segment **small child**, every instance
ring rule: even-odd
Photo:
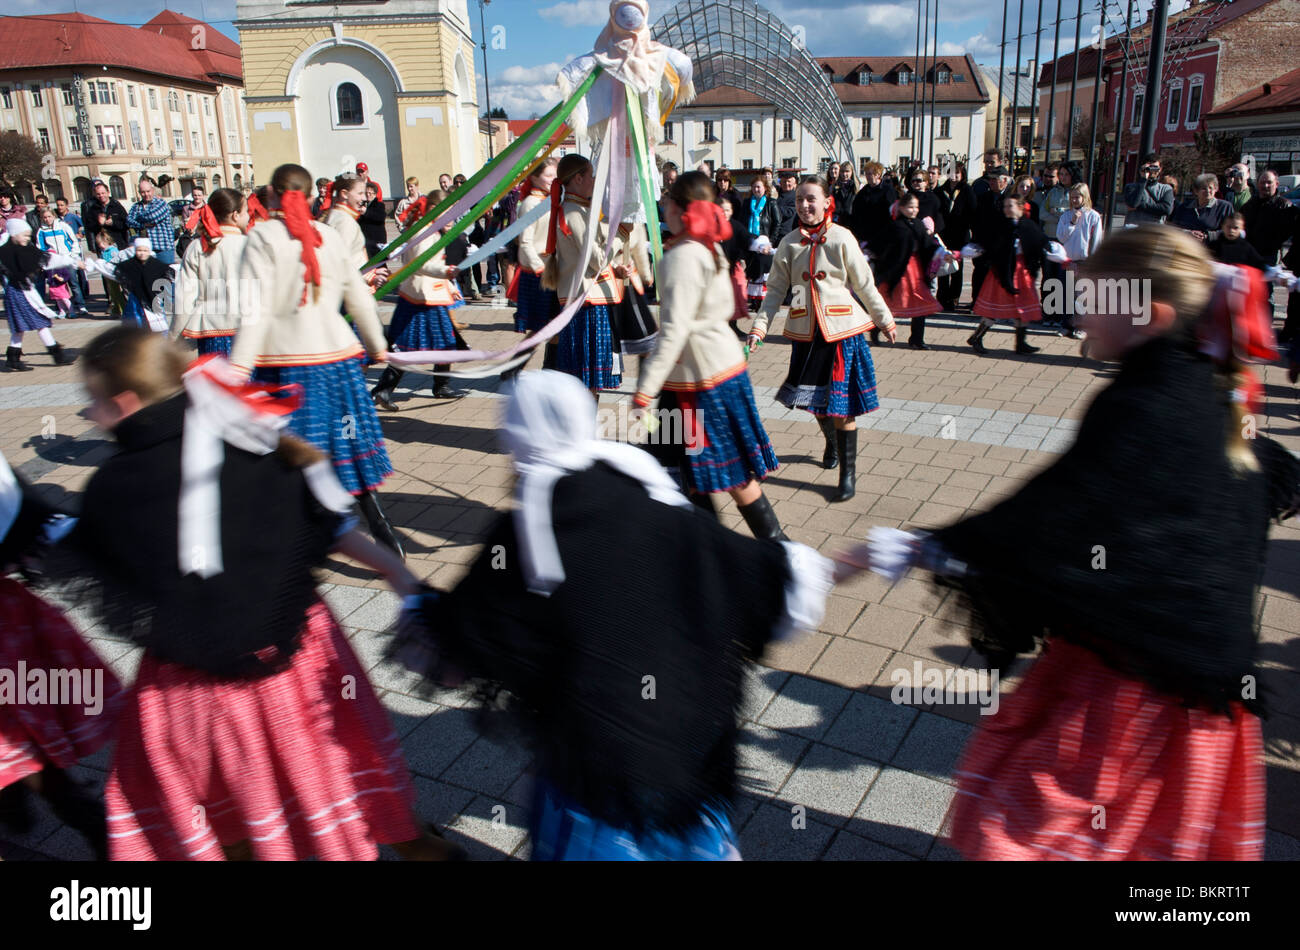
[[[108,264],[115,264],[127,258],[130,252],[118,248],[106,230],[101,229],[95,233],[95,247],[98,260]],[[106,275],[103,279],[104,290],[109,302],[109,315],[120,317],[124,316],[126,309],[125,296],[120,286]]]
[[[51,301],[57,306],[59,318],[66,318],[71,312],[72,308],[71,291],[68,279],[59,271],[51,271],[46,278],[46,289]]]
[[[1239,212],[1234,212],[1224,219],[1221,236],[1208,242],[1207,248],[1216,261],[1221,263],[1250,266],[1262,271],[1267,271],[1271,265],[1244,237],[1245,221],[1244,216]]]
[[[1015,324],[1015,353],[1030,354],[1040,349],[1027,343],[1027,324],[1042,322],[1043,312],[1036,287],[1048,242],[1040,227],[1027,217],[1027,202],[1020,197],[1007,195],[1002,201],[1004,218],[988,233],[989,246],[983,249],[990,269],[972,309],[982,321],[967,342],[980,355],[988,353],[981,340],[996,320],[1012,320]]]
[[[941,312],[942,308],[929,289],[929,269],[936,255],[943,251],[942,244],[919,217],[919,200],[916,193],[908,193],[898,200],[892,238],[875,265],[875,280],[895,319],[910,319],[911,325],[908,346],[921,351],[929,348],[924,342],[925,316]],[[948,252],[943,258],[950,260],[953,256]]]

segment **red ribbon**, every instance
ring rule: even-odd
[[[219,223],[207,202],[193,212],[185,223],[186,229],[192,231],[201,226],[203,230],[198,233],[205,253],[211,253],[217,242],[222,237]]]
[[[1248,266],[1228,265],[1232,268],[1219,281],[1199,330],[1204,349],[1215,361],[1224,362],[1230,355],[1243,362],[1270,362],[1276,360],[1278,355],[1272,321],[1271,288],[1259,270]]]
[[[224,357],[217,354],[209,354],[195,360],[186,371],[199,373],[258,413],[279,416],[289,415],[301,408],[305,391],[301,384],[277,385],[250,381],[239,385],[231,385],[224,380],[221,373],[216,371],[218,366],[225,363]],[[212,365],[214,360],[220,360],[221,364]]]
[[[321,272],[315,249],[321,245],[322,239],[312,224],[307,198],[302,192],[288,191],[280,195],[280,202],[284,222],[291,236],[301,244],[301,260],[305,266],[303,295],[300,305],[305,304],[307,297],[307,285],[321,286]]]
[[[711,246],[730,239],[734,233],[729,219],[718,205],[703,201],[692,201],[682,215],[685,237]]]
[[[552,255],[556,252],[557,238],[557,229],[563,221],[562,206],[562,187],[558,179],[552,182],[550,189],[550,196],[551,212],[548,227],[548,237],[545,255]],[[571,233],[565,225],[565,234]]]
[[[250,230],[258,221],[265,221],[270,219],[270,214],[254,193],[247,198],[247,206],[250,217]]]

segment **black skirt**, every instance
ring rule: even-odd
[[[625,353],[633,355],[645,355],[654,349],[659,327],[650,311],[646,296],[629,286],[622,302],[611,308],[614,322],[614,336],[620,343],[619,349]]]

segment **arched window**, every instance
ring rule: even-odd
[[[238,191],[242,186],[242,179],[240,173],[235,173],[233,176],[233,188]]]
[[[212,191],[222,187],[222,176],[218,173],[214,173],[211,180]]]
[[[112,175],[109,181],[109,188],[111,197],[121,200],[127,197],[124,181],[122,177],[118,175]]]
[[[336,125],[341,126],[360,126],[364,124],[364,116],[361,93],[357,85],[350,82],[343,82],[336,88]]]
[[[91,184],[90,179],[84,177],[76,177],[73,182],[75,190],[80,201],[87,201],[91,196]]]
[[[174,91],[170,91],[168,95],[169,110],[174,113],[180,113],[180,102],[178,93]]]

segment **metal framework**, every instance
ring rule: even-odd
[[[776,103],[814,137],[828,155],[857,164],[848,119],[826,73],[806,49],[801,39],[780,18],[751,0],[681,0],[652,26],[653,39],[680,50],[693,60],[697,93],[723,85],[734,86]]]

